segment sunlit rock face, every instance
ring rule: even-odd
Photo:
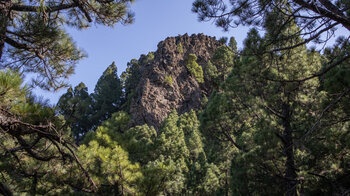
[[[197,62],[202,67],[204,72],[206,64],[215,51],[221,44],[214,37],[206,36],[202,34],[194,34],[190,36],[186,34],[182,36],[169,37],[158,44],[158,48],[154,55],[154,60],[150,62],[141,65],[141,69],[142,77],[136,89],[136,96],[131,100],[130,110],[133,125],[141,125],[145,123],[158,129],[160,124],[174,108],[180,114],[190,111],[192,109],[199,109],[204,96],[209,96],[212,89],[208,82],[198,83],[197,81],[186,68],[186,62],[189,54],[194,54],[198,57]],[[172,82],[167,82],[166,78],[171,76]]]

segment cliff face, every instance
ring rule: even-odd
[[[200,34],[189,36],[186,34],[182,36],[170,37],[159,43],[157,51],[154,54],[154,58],[151,62],[141,65],[140,69],[142,77],[136,89],[136,94],[131,101],[130,108],[130,113],[132,117],[133,125],[141,125],[146,123],[151,126],[153,126],[157,129],[166,116],[175,108],[180,115],[193,109],[199,109],[203,97],[211,92],[211,87],[207,82],[199,84],[196,80],[186,68],[186,62],[189,54],[194,54],[198,57],[197,62],[205,72],[205,66],[217,47],[221,45],[215,38]],[[169,81],[170,76],[172,81]],[[168,78],[168,83],[165,79]]]

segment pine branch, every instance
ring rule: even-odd
[[[37,12],[37,11],[42,8],[39,6],[33,6],[17,4],[13,4],[10,9],[14,11],[25,12]],[[75,2],[73,3],[68,4],[64,4],[53,6],[45,6],[46,11],[47,13],[54,12],[71,8],[78,6],[79,5]]]

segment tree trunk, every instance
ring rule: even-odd
[[[5,44],[6,32],[9,19],[10,14],[10,10],[9,10],[11,3],[11,1],[7,0],[0,0],[0,61],[2,58]]]
[[[12,196],[13,194],[12,193],[8,188],[8,187],[0,182],[0,194],[4,195],[5,196]]]
[[[35,196],[36,194],[37,196],[37,189],[38,179],[37,172],[35,172],[33,176],[33,178],[31,190],[31,195]]]
[[[114,188],[114,195],[117,196],[123,196],[123,194],[122,189],[121,191],[119,185],[118,180],[116,183],[115,181]]]
[[[290,107],[288,103],[283,103],[282,105],[283,125],[284,129],[283,134],[283,144],[284,142],[283,152],[287,159],[285,165],[286,168],[285,172],[286,188],[286,196],[296,196],[297,194],[297,179],[296,181],[297,175],[295,170],[294,155],[293,148],[293,144],[292,131],[290,123],[291,118],[290,111]]]

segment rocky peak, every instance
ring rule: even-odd
[[[199,109],[203,97],[211,92],[211,87],[205,82],[200,85],[186,68],[186,62],[189,54],[194,54],[198,57],[197,62],[204,69],[208,61],[215,51],[221,44],[214,37],[206,36],[202,34],[194,34],[190,36],[186,34],[182,36],[169,37],[158,44],[158,48],[154,55],[154,60],[141,64],[140,69],[142,76],[136,88],[136,94],[131,101],[130,107],[130,111],[133,121],[133,125],[141,125],[146,123],[151,126],[153,126],[157,129],[166,116],[174,109],[180,114],[190,111],[192,109]]]

